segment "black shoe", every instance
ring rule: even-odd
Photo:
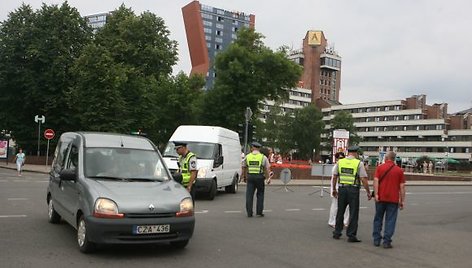
[[[253,215],[251,214],[247,214],[247,217],[253,217]]]
[[[385,244],[384,243],[383,248],[387,249],[392,248],[394,247],[389,243]]]
[[[380,241],[374,241],[374,243],[373,243],[375,247],[379,247],[380,245]]]
[[[351,242],[361,242],[361,240],[360,240],[356,237],[348,237],[350,238],[346,241]]]
[[[264,217],[264,214],[256,214],[256,216],[260,217]]]
[[[338,240],[340,239],[341,235],[335,234],[333,234],[333,239]]]

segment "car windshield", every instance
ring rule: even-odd
[[[90,178],[111,178],[135,180],[143,181],[148,180],[155,180],[162,181],[170,179],[168,171],[165,168],[158,152],[150,150],[145,150],[122,148],[86,148],[85,153],[85,175]]]
[[[214,159],[217,151],[218,146],[214,143],[196,142],[187,142],[187,147],[190,151],[194,153],[198,159]],[[175,146],[173,142],[169,142],[166,147],[163,156],[178,157],[178,155],[176,151],[175,150]]]

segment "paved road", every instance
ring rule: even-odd
[[[328,211],[330,200],[328,196],[320,197],[319,192],[311,194],[320,187],[302,186],[289,187],[294,192],[287,192],[282,188],[274,186],[267,189],[265,218],[246,218],[244,212],[244,187],[236,194],[219,194],[214,201],[197,200],[196,228],[195,235],[185,250],[173,250],[165,246],[118,246],[102,247],[97,253],[90,255],[81,254],[76,247],[74,229],[66,224],[52,225],[47,222],[45,195],[48,177],[44,174],[26,172],[23,177],[17,177],[14,170],[0,169],[0,257],[0,267],[132,267],[336,267],[470,267],[472,222],[472,186],[416,186],[407,188],[407,207],[400,214],[393,250],[373,247],[370,239],[374,203],[362,197],[360,218],[359,237],[364,242],[355,244],[347,243],[345,238],[338,241],[331,239],[331,228],[327,225]]]

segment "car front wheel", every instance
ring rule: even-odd
[[[77,240],[79,248],[80,251],[84,253],[89,253],[94,251],[96,246],[96,245],[88,240],[87,229],[86,223],[83,215],[81,215],[78,222],[77,231]]]

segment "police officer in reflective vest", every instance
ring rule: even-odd
[[[178,161],[181,174],[182,174],[182,184],[188,191],[191,195],[193,200],[195,199],[195,190],[194,183],[196,179],[197,175],[197,158],[195,154],[188,150],[187,143],[183,142],[174,141],[175,149],[179,157]]]
[[[346,234],[348,237],[348,242],[362,242],[357,237],[359,209],[359,202],[360,187],[361,181],[365,189],[369,201],[371,199],[371,195],[367,179],[368,175],[362,162],[358,158],[358,152],[360,148],[357,146],[352,146],[348,148],[348,155],[345,159],[340,159],[333,169],[334,169],[333,176],[334,176],[332,190],[333,196],[338,199],[338,206],[335,229],[333,232],[333,239],[339,239],[342,235],[344,215],[347,206],[349,206],[349,224],[347,228]],[[338,184],[338,190],[336,190],[336,185]]]
[[[257,199],[256,206],[256,215],[262,217],[264,216],[263,212],[264,200],[265,180],[267,177],[267,183],[270,183],[269,171],[270,165],[268,160],[266,156],[260,152],[261,144],[257,142],[253,142],[251,145],[251,152],[245,158],[243,162],[242,177],[242,181],[247,182],[246,197],[246,210],[248,218],[253,216],[253,200],[255,191],[257,191],[256,194]]]

